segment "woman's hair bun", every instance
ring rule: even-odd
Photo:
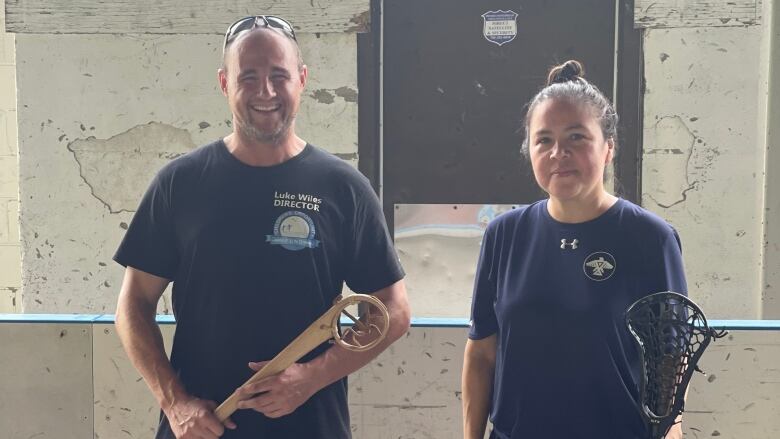
[[[547,86],[557,83],[563,83],[577,80],[584,77],[585,73],[583,65],[579,61],[573,60],[568,60],[562,64],[554,67],[550,71],[547,80]]]

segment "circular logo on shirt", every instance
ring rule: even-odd
[[[287,211],[278,217],[274,224],[273,235],[266,235],[266,241],[273,245],[280,245],[286,249],[296,251],[305,248],[314,248],[319,245],[319,241],[315,239],[315,228],[313,220],[303,212],[297,211]]]
[[[593,281],[603,281],[609,279],[614,273],[616,269],[616,261],[612,255],[606,252],[594,252],[586,258],[583,264],[583,269],[586,276]]]

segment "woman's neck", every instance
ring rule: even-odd
[[[605,191],[600,191],[593,196],[585,198],[568,199],[564,200],[551,196],[548,201],[547,206],[548,213],[557,221],[564,223],[580,223],[592,220],[600,216],[616,203],[617,197]]]

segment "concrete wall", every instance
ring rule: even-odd
[[[0,323],[0,341],[4,354],[0,359],[0,388],[4,389],[0,404],[0,423],[5,439],[53,438],[64,439],[150,437],[155,428],[158,410],[151,395],[123,352],[112,323],[93,323],[89,317],[78,323]],[[350,406],[353,436],[360,439],[449,439],[461,437],[460,378],[466,327],[415,328],[369,365],[350,377]],[[768,331],[733,331],[731,335],[714,343],[705,354],[700,365],[709,375],[694,375],[688,399],[684,428],[688,438],[719,437],[723,439],[770,439],[780,436],[780,401],[777,397],[780,392],[780,330]],[[174,326],[162,325],[166,345],[170,345]]]
[[[0,400],[0,421],[4,437],[18,439],[56,437],[67,439],[81,439],[92,437],[93,424],[92,381],[92,368],[93,354],[92,350],[93,326],[87,323],[65,324],[40,324],[10,323],[0,326],[0,343],[3,347],[3,354],[0,358],[0,385],[3,389],[3,396]]]
[[[14,35],[5,32],[4,7],[4,0],[0,0],[0,312],[14,312],[19,310],[18,300],[21,283],[21,264],[18,214],[19,210],[19,191],[17,133]]]
[[[106,33],[111,26],[90,20],[91,34],[68,34],[75,24],[43,13],[44,20],[33,20],[38,33],[21,33],[15,37],[0,30],[0,311],[49,312],[112,312],[122,272],[110,258],[152,173],[170,159],[229,131],[229,112],[216,84],[222,26],[245,11],[242,6],[228,17],[213,14],[204,34],[191,34],[193,28],[172,29],[162,24],[124,23],[123,36]],[[778,61],[778,20],[769,20],[772,2],[637,2],[639,21],[644,28],[646,78],[643,195],[645,205],[675,224],[682,236],[691,292],[713,318],[780,318],[778,212],[778,137],[780,110],[767,104],[780,101]],[[8,438],[53,437],[64,438],[148,436],[158,413],[149,394],[124,356],[110,324],[55,324],[0,324],[0,389],[0,426]],[[406,338],[350,379],[353,420],[356,438],[456,438],[460,431],[459,388],[464,329],[414,328]],[[776,332],[737,332],[711,347],[701,366],[711,374],[694,378],[686,420],[687,437],[771,438],[780,436],[778,370],[780,340]],[[303,11],[300,39],[311,77],[298,126],[307,139],[357,162],[357,90],[354,28],[316,28],[327,19],[306,0],[283,5]],[[330,2],[324,2],[358,28],[366,3]],[[473,266],[448,268],[462,277],[472,276]],[[62,24],[61,34],[39,33],[52,23]],[[468,310],[467,295],[447,309]],[[37,3],[5,0],[16,9]],[[21,191],[21,246],[17,216]],[[169,312],[168,302],[162,301],[159,312]],[[11,21],[23,31],[19,14]],[[19,79],[18,112],[14,93]],[[675,10],[677,3],[688,5],[688,10]],[[50,3],[66,9],[64,0]],[[173,327],[164,329],[169,342]],[[95,2],[78,1],[79,8]]]
[[[764,214],[762,244],[762,275],[759,282],[763,289],[762,308],[762,318],[777,318],[771,316],[780,316],[780,171],[780,100],[780,6],[769,3],[769,10],[766,15],[771,24],[765,27],[765,40],[762,46],[762,65],[766,66],[765,74],[766,90],[766,116],[765,125],[766,131],[763,174],[764,178],[763,210]]]
[[[110,259],[152,174],[168,160],[228,132],[229,114],[214,77],[220,54],[221,27],[235,15],[196,14],[166,28],[157,20],[127,22],[127,12],[114,3],[105,5],[117,8],[102,27],[90,21],[90,33],[69,34],[76,27],[64,10],[90,7],[91,2],[8,2],[8,22],[18,33],[15,59],[19,88],[19,179],[16,175],[14,144],[0,151],[0,197],[0,306],[27,312],[111,312],[122,272]],[[780,294],[772,287],[780,261],[780,250],[766,225],[777,217],[778,194],[767,190],[778,172],[772,165],[768,120],[779,112],[767,110],[767,93],[780,79],[770,76],[770,40],[779,27],[771,21],[771,2],[668,2],[637,1],[636,20],[644,29],[646,91],[644,112],[643,203],[676,226],[682,237],[691,293],[712,317],[733,318],[778,317]],[[326,2],[324,6],[297,1],[284,7],[303,28],[298,31],[311,78],[298,125],[304,137],[357,163],[356,44],[354,30],[345,21],[365,30],[366,1]],[[420,301],[414,312],[421,316],[463,314],[469,307],[469,294],[462,294],[448,312],[442,312],[439,299]],[[445,267],[447,272],[457,273],[458,290],[469,291],[474,265]],[[18,259],[16,181],[21,197],[21,281],[14,267]],[[14,139],[16,127],[8,99],[0,100],[8,138]],[[35,8],[44,8],[58,25],[57,35],[36,17]],[[0,84],[11,85],[13,69],[2,66]],[[311,16],[333,12],[327,28]],[[158,311],[169,313],[168,296]],[[6,58],[14,56],[5,38]],[[110,34],[112,28],[130,32],[122,35]],[[423,285],[410,285],[410,289],[422,291]]]
[[[117,35],[105,33],[79,34],[21,33],[17,35],[16,63],[19,86],[19,122],[21,215],[23,312],[112,312],[123,272],[111,259],[142,195],[155,173],[168,161],[230,132],[230,113],[218,87],[216,71],[221,62],[222,36],[218,34],[188,34],[158,35],[145,28],[138,34]],[[357,166],[357,73],[356,34],[352,32],[312,32],[328,22],[326,18],[299,30],[298,37],[310,74],[297,125],[300,136],[335,153]],[[36,21],[18,23],[25,3],[9,8],[9,22],[22,29]],[[168,295],[160,304],[159,313],[170,313]],[[53,20],[67,19],[53,6]],[[0,183],[0,188],[16,189],[16,182]],[[345,6],[335,3],[330,6],[343,15]],[[316,8],[306,2],[299,15]],[[351,7],[368,7],[366,2],[351,2]],[[229,23],[237,12],[220,25],[220,31]],[[254,7],[260,11],[268,8],[260,3]]]
[[[713,316],[744,318],[759,317],[761,288],[757,281],[760,268],[762,174],[756,172],[762,163],[763,139],[757,128],[759,105],[759,85],[757,79],[761,28],[753,26],[740,28],[648,29],[645,34],[645,73],[647,80],[645,99],[643,168],[643,205],[665,218],[677,228],[681,236],[691,295]]]
[[[658,213],[677,228],[682,240],[690,293],[712,318],[774,318],[763,312],[766,286],[762,281],[764,246],[762,223],[769,217],[776,218],[779,212],[765,211],[764,189],[767,179],[780,173],[777,168],[765,168],[767,86],[779,78],[768,78],[766,73],[772,60],[766,56],[773,22],[767,18],[772,2],[732,2],[718,6],[695,2],[640,2],[636,14],[637,23],[644,27],[645,79],[642,199],[645,207]],[[769,258],[769,264],[780,264],[776,250]]]

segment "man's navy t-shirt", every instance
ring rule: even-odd
[[[160,171],[142,200],[115,258],[117,262],[173,281],[173,308],[177,323],[170,362],[191,395],[220,403],[253,374],[246,363],[271,359],[324,312],[330,308],[346,282],[354,292],[372,293],[404,277],[378,200],[365,177],[342,160],[310,144],[299,154],[278,166],[250,167],[232,156],[221,139],[173,161]],[[251,410],[240,410],[232,416],[239,429],[225,431],[224,439],[350,438],[346,379],[341,379],[318,392],[291,414],[274,420]],[[157,438],[174,438],[163,416]],[[328,347],[326,343],[302,359],[308,361]]]

